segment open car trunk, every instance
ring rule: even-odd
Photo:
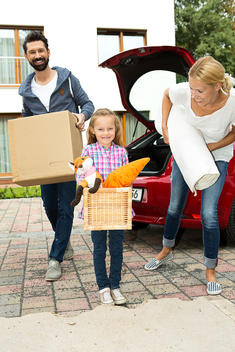
[[[149,157],[150,161],[139,176],[158,176],[164,173],[171,156],[170,146],[165,144],[161,135],[155,128],[155,121],[160,120],[159,109],[164,90],[177,81],[185,81],[190,67],[194,62],[194,58],[186,49],[173,46],[157,46],[155,47],[143,47],[129,50],[116,55],[102,63],[100,66],[112,69],[116,75],[123,105],[130,114],[137,118],[137,120],[147,128],[147,132],[139,138],[130,143],[127,147],[128,155],[130,161],[145,157]]]
[[[149,157],[150,161],[145,167],[139,175],[140,176],[158,176],[162,174],[165,170],[171,156],[171,151],[169,145],[165,144],[161,135],[157,132],[150,132],[140,139],[137,140],[127,146],[128,156],[130,162],[140,158]]]

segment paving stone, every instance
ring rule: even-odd
[[[89,266],[81,268],[79,268],[81,267],[77,268],[79,275],[87,274],[91,274],[94,272],[94,268],[93,265],[89,265]]]
[[[56,302],[57,312],[72,311],[81,310],[85,310],[90,309],[87,299],[83,298],[76,298],[76,299],[58,300]]]
[[[154,297],[154,296],[145,290],[144,291],[130,292],[125,293],[125,296],[127,300],[127,304],[135,304],[139,303],[139,304],[144,302],[150,299],[153,299]]]
[[[139,280],[145,285],[159,284],[168,283],[170,282],[162,275],[158,273],[159,274],[154,275],[144,276],[139,276]]]
[[[96,280],[95,274],[93,273],[89,274],[84,274],[79,276],[82,283],[93,282]]]
[[[223,264],[218,266],[216,270],[218,270],[216,271],[220,273],[225,272],[235,272],[235,265],[232,265],[228,263],[223,263]]]
[[[0,316],[3,317],[16,317],[20,316],[20,305],[18,304],[12,304],[8,305],[0,306]]]
[[[19,293],[17,294],[11,294],[1,295],[0,300],[0,306],[7,305],[20,304],[21,294]]]
[[[86,293],[87,296],[89,301],[91,304],[95,302],[98,303],[96,302],[100,303],[100,299],[98,291],[98,288],[96,291],[90,292],[89,291],[87,292]]]
[[[175,284],[175,285],[179,287],[193,285],[200,285],[201,283],[198,279],[193,277],[189,275],[188,276],[182,277],[173,277],[171,278],[171,282]]]
[[[229,279],[233,281],[235,285],[235,272],[234,271],[232,272],[223,272],[223,276],[224,276]]]
[[[138,278],[133,274],[126,272],[128,273],[123,273],[122,276],[122,281],[125,282],[129,282],[138,281]]]
[[[45,312],[51,312],[53,315],[55,312],[55,308],[50,306],[51,307],[38,307],[22,309],[21,317],[22,316],[30,314],[33,314]]]
[[[92,282],[88,283],[84,283],[83,286],[84,290],[88,292],[96,291],[98,290],[96,282]]]
[[[76,288],[62,289],[55,289],[54,292],[56,301],[57,300],[61,300],[77,298],[85,298],[85,294],[82,288],[80,287],[74,287]]]
[[[130,268],[132,270],[134,270],[142,268],[145,264],[147,262],[143,261],[137,261],[135,262],[131,262],[129,263],[125,262],[125,263],[129,269]]]
[[[43,286],[41,285],[46,286],[51,286],[51,282],[45,280],[45,277],[40,278],[26,279],[24,281],[24,287],[34,287]]]
[[[230,300],[231,300],[235,299],[235,284],[233,287],[225,288],[223,288],[222,292],[222,296]]]
[[[1,267],[1,270],[5,271],[6,270],[11,270],[24,269],[25,265],[25,263],[24,262],[14,263],[5,263],[5,261],[3,261],[3,263]]]
[[[53,295],[52,286],[51,284],[46,286],[44,285],[36,286],[32,286],[24,287],[24,291],[23,293],[24,297],[48,296],[52,296]]]
[[[63,280],[63,276],[59,279],[61,280],[55,281],[54,280],[53,285],[55,289],[63,289],[76,288],[81,287],[81,283],[77,280],[79,279],[69,280]]]
[[[143,259],[141,256],[137,255],[133,255],[131,256],[124,256],[124,263],[131,263],[140,262],[141,260],[141,264]]]
[[[207,295],[206,288],[206,286],[204,285],[198,285],[196,286],[191,286],[185,287],[181,287],[181,290],[185,292],[189,297],[196,297],[203,296]]]
[[[139,291],[143,291],[145,289],[144,285],[143,285],[139,282],[122,282],[120,286],[123,293]]]
[[[167,284],[148,285],[146,285],[146,287],[152,294],[157,295],[163,294],[174,293],[179,292],[179,288],[170,283],[165,283]]]
[[[22,283],[23,279],[23,277],[21,274],[20,276],[16,276],[4,277],[0,277],[0,286],[13,285]]]
[[[23,278],[24,270],[22,269],[17,269],[19,270],[15,269],[17,270],[1,270],[0,273],[0,278],[6,277],[9,278],[9,277],[22,276]]]
[[[170,294],[167,293],[163,295],[157,295],[154,297],[158,299],[171,298],[177,298],[183,300],[190,300],[190,298],[186,295],[180,292],[176,293]]]
[[[22,307],[22,309],[31,309],[35,307],[54,307],[54,302],[52,297],[50,296],[37,296],[33,297],[24,297]]]
[[[217,279],[219,282],[223,287],[223,288],[226,287],[234,287],[235,289],[235,283],[231,280],[227,279],[229,278],[223,277],[219,277],[217,274]]]
[[[178,265],[179,265],[183,268],[184,268],[189,264],[196,264],[197,262],[197,260],[191,257],[175,258],[174,256],[173,262]]]

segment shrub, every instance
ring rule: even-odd
[[[40,197],[41,195],[41,191],[40,186],[19,187],[17,187],[15,188],[7,186],[1,189],[0,190],[0,199],[8,199],[19,198],[23,198]]]

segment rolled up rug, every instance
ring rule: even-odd
[[[207,146],[201,132],[189,123],[187,121],[185,114],[185,108],[181,105],[173,105],[168,120],[168,128],[170,147],[174,158],[187,184],[192,192],[196,195],[198,190],[202,190],[211,186],[216,182],[220,174],[214,160],[212,155]]]

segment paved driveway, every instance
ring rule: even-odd
[[[73,260],[62,262],[63,275],[60,280],[53,283],[47,282],[44,279],[48,263],[48,255],[53,236],[52,230],[44,212],[40,198],[0,200],[0,317],[16,317],[35,312],[53,312],[65,315],[73,315],[86,310],[90,310],[100,304],[93,270],[92,245],[89,232],[83,231],[82,222],[77,217],[78,208],[76,211],[71,240],[75,253]],[[161,267],[158,271],[148,272],[143,269],[144,264],[161,248],[162,234],[162,228],[157,226],[151,226],[147,229],[138,232],[136,240],[127,232],[124,247],[124,259],[121,288],[128,298],[127,308],[131,308],[149,299],[158,299],[164,297],[191,300],[196,297],[206,296],[205,279],[205,273],[202,261],[202,247],[201,232],[197,230],[186,230],[174,251],[174,260]],[[235,304],[235,245],[221,248],[219,254],[218,279],[223,287],[221,296]]]

